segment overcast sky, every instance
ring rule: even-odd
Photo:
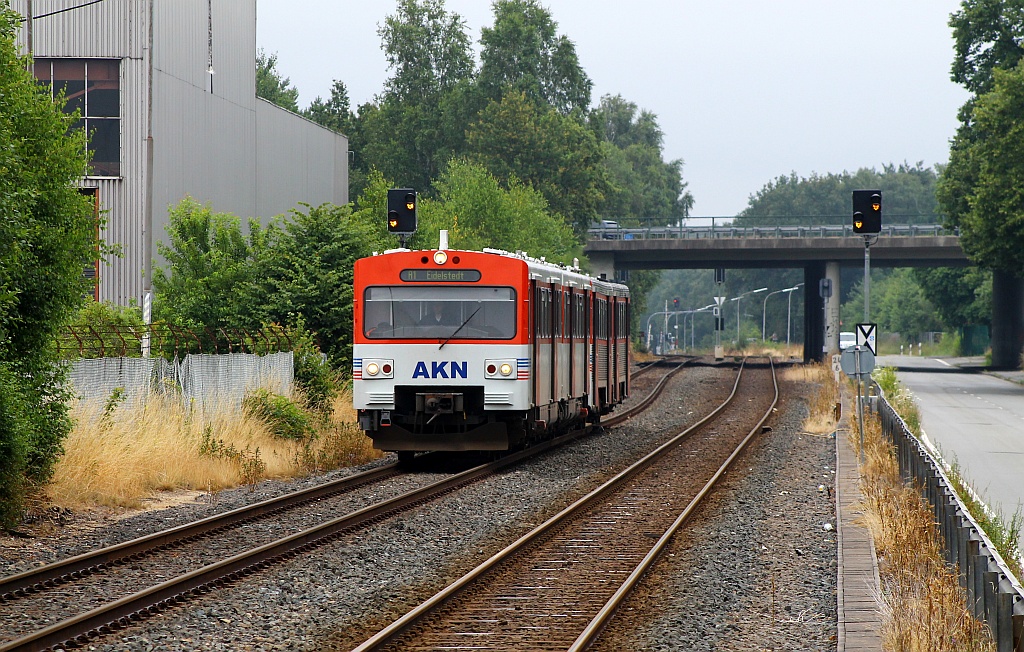
[[[694,216],[730,216],[746,208],[749,197],[778,175],[840,172],[904,162],[933,165],[947,161],[949,140],[957,128],[956,113],[968,94],[948,78],[954,49],[947,18],[961,4],[956,0],[725,0],[545,0],[561,33],[574,40],[580,62],[594,83],[593,103],[605,94],[618,94],[657,115],[665,136],[665,157],[684,160],[683,177],[695,199]],[[327,98],[333,79],[345,82],[354,108],[380,93],[389,74],[376,29],[395,8],[393,0],[257,0],[257,46],[278,55],[278,70],[298,88],[302,108],[318,95]],[[491,2],[484,0],[446,0],[447,9],[462,15],[477,49],[481,27],[493,24]]]

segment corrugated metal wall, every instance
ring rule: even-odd
[[[221,211],[264,219],[283,213],[301,201],[315,205],[325,202],[348,203],[348,139],[255,98],[255,0],[154,0],[153,119],[154,153],[153,236],[166,243],[167,208],[188,195]],[[120,245],[123,254],[100,268],[100,298],[118,303],[142,302],[143,294],[146,153],[148,0],[110,0],[33,21],[33,48],[37,57],[120,58],[122,178],[85,178],[82,186],[97,187],[107,223],[103,233],[106,243]],[[80,0],[36,0],[33,12],[38,15],[82,4]],[[24,16],[27,6],[26,0],[12,0],[12,8]],[[208,74],[211,38],[214,75]],[[23,29],[18,44],[27,48]]]
[[[143,57],[146,44],[145,16],[146,12],[146,0],[105,0],[104,2],[49,16],[33,21],[33,45],[36,56],[45,57],[54,56],[109,58]],[[35,0],[33,13],[37,16],[84,4],[82,0]],[[11,8],[22,16],[26,15],[27,0],[12,0]],[[19,42],[23,49],[27,46],[23,29]]]
[[[260,98],[257,103],[256,120],[257,155],[257,215],[270,216],[285,213],[300,201],[316,205],[326,202],[347,203],[347,139]],[[337,149],[345,150],[344,174],[338,169],[337,160]],[[345,191],[342,196],[335,191],[342,186]],[[289,188],[288,193],[281,192],[281,188]]]

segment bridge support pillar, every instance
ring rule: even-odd
[[[818,292],[819,282],[825,275],[825,264],[821,262],[813,262],[805,265],[803,294],[804,302],[804,346],[803,359],[805,363],[815,362],[823,360],[824,324],[823,304]]]
[[[615,257],[613,252],[592,252],[588,255],[592,268],[591,272],[593,276],[600,277],[603,275],[607,280],[615,280]]]
[[[992,307],[992,328],[991,332],[992,366],[996,368],[1012,369],[1021,368],[1021,354],[1024,347],[1024,279],[998,270],[993,272]]]

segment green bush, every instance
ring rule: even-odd
[[[13,526],[21,509],[25,486],[48,479],[70,428],[63,367],[57,365],[56,337],[93,288],[82,272],[84,265],[112,252],[96,239],[98,225],[90,201],[78,192],[77,181],[87,170],[86,133],[72,127],[78,116],[63,113],[61,99],[54,103],[50,89],[36,83],[15,41],[22,18],[4,2],[0,4],[0,246],[0,393],[0,520],[0,526]]]
[[[286,439],[301,440],[306,438],[313,430],[309,418],[300,406],[287,397],[271,393],[263,388],[246,396],[243,400],[243,408],[246,413],[267,423],[271,430],[276,436]]]
[[[25,487],[25,479],[23,472],[28,456],[28,440],[24,435],[28,428],[24,414],[28,412],[22,389],[18,386],[17,377],[0,361],[0,524],[10,526],[18,521]]]

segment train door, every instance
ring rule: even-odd
[[[551,399],[552,403],[561,399],[561,370],[563,359],[561,348],[563,319],[562,308],[562,288],[553,287],[551,291],[552,324],[551,331],[551,356],[552,360],[549,370]]]
[[[553,321],[552,308],[552,291],[550,287],[545,287],[535,283],[533,291],[534,300],[533,317],[533,327],[534,345],[533,366],[535,405],[542,406],[549,404],[552,400],[553,382],[552,365],[553,361],[552,350],[552,325]]]

